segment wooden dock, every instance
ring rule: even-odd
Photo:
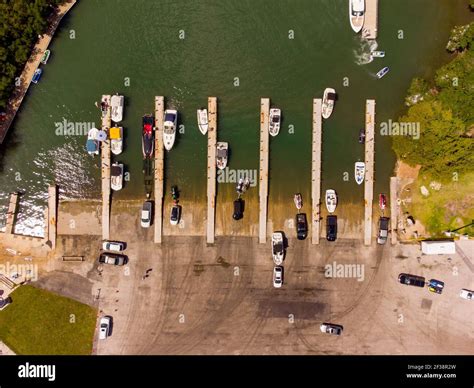
[[[260,129],[260,152],[259,175],[259,243],[263,244],[266,243],[267,231],[268,194],[268,182],[269,160],[269,122],[270,98],[261,98]]]
[[[365,208],[364,241],[365,245],[370,246],[372,238],[372,224],[373,202],[374,169],[375,139],[375,100],[366,100],[366,114],[365,161],[364,199]]]
[[[216,177],[216,156],[217,134],[217,97],[208,97],[208,121],[209,125],[208,130],[208,139],[207,180],[207,243],[212,245],[215,241],[215,217],[216,195],[216,186],[217,182]]]
[[[56,249],[57,227],[57,185],[50,185],[48,188],[48,219],[47,238],[51,245],[51,249]]]
[[[107,241],[110,237],[110,208],[111,188],[111,184],[110,180],[111,176],[111,157],[110,140],[108,137],[105,141],[101,142],[101,170],[102,192],[102,238]],[[111,99],[111,95],[103,95],[101,101],[105,101],[107,105],[107,111],[105,116],[101,117],[101,122],[102,130],[108,134],[111,124],[111,107],[110,103]]]
[[[164,96],[155,96],[155,150],[154,173],[154,191],[155,211],[154,234],[154,243],[162,243],[162,226],[164,182],[164,158],[163,135],[164,111]]]
[[[313,99],[312,137],[312,183],[311,187],[312,205],[312,244],[319,244],[320,235],[321,203],[321,163],[322,141],[322,116],[321,112],[322,108],[322,99]]]
[[[366,0],[365,2],[366,6],[364,26],[362,32],[362,36],[367,39],[376,39],[378,30],[378,0]]]
[[[398,242],[396,229],[398,229],[398,211],[397,207],[398,207],[397,203],[398,199],[397,195],[398,183],[398,177],[390,177],[390,195],[389,202],[390,200],[391,218],[391,244],[394,245]]]
[[[10,194],[10,196],[9,205],[7,214],[6,225],[6,231],[5,229],[6,234],[13,234],[14,232],[14,225],[16,217],[18,206],[18,202],[19,196],[17,192],[14,192]]]

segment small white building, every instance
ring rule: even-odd
[[[428,240],[421,242],[421,247],[422,253],[427,255],[442,254],[456,254],[455,242],[452,240]]]

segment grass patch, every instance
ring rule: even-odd
[[[97,310],[87,305],[78,302],[29,285],[19,286],[11,295],[12,303],[2,311],[0,311],[0,339],[17,354],[30,355],[90,355],[92,351],[92,346],[97,314]],[[70,322],[75,319],[75,323]]]
[[[441,235],[443,231],[452,230],[471,223],[474,218],[474,173],[469,173],[459,177],[458,181],[443,182],[440,190],[436,191],[430,188],[429,185],[432,179],[425,177],[419,177],[415,183],[412,195],[412,202],[409,208],[410,213],[424,225],[429,233],[434,236]],[[420,187],[423,185],[428,188],[431,194],[427,197],[421,196]],[[474,227],[469,227],[459,231],[459,233],[464,234],[474,235]]]

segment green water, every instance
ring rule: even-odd
[[[141,116],[153,112],[155,95],[164,95],[168,106],[179,109],[179,123],[184,125],[185,133],[179,135],[174,148],[166,157],[166,185],[178,184],[185,199],[204,200],[206,191],[207,140],[196,128],[196,109],[207,104],[207,96],[218,96],[218,138],[231,144],[229,167],[233,169],[258,169],[260,97],[271,97],[272,104],[282,108],[283,118],[281,135],[271,140],[270,201],[290,197],[297,190],[309,196],[311,167],[311,139],[312,97],[321,97],[325,87],[334,87],[338,93],[338,100],[332,117],[324,123],[323,164],[323,190],[330,187],[337,190],[341,203],[361,200],[363,187],[355,184],[353,177],[354,162],[363,159],[363,148],[357,141],[359,129],[364,126],[365,100],[373,97],[377,102],[377,121],[395,120],[403,110],[403,98],[413,76],[430,76],[435,68],[449,59],[443,52],[451,26],[463,20],[465,0],[402,0],[380,1],[378,48],[387,52],[386,57],[362,65],[360,56],[370,48],[349,28],[347,0],[167,1],[88,0],[78,2],[64,21],[51,46],[52,54],[39,84],[32,87],[1,151],[0,168],[0,192],[2,203],[6,206],[9,191],[24,190],[17,232],[40,233],[48,183],[54,180],[59,184],[62,198],[100,198],[100,160],[87,155],[84,148],[86,136],[56,136],[55,122],[99,122],[99,113],[94,104],[102,94],[118,92],[125,95],[125,151],[116,159],[126,164],[130,180],[116,198],[141,198],[144,194],[141,145]],[[394,165],[394,156],[390,148],[390,138],[376,135],[376,192],[386,191]],[[384,66],[390,66],[391,72],[382,80],[375,79],[375,73]],[[219,193],[232,193],[232,184],[221,184]],[[398,30],[403,30],[404,39],[398,39]],[[344,77],[349,77],[349,86],[343,86]],[[344,172],[349,172],[350,180],[344,181]],[[289,39],[289,30],[294,30],[294,39]],[[249,195],[256,198],[256,189]]]

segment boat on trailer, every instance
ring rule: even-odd
[[[328,189],[327,191],[326,189],[325,200],[327,209],[329,213],[334,213],[335,209],[336,211],[337,203],[337,195],[334,189]]]

